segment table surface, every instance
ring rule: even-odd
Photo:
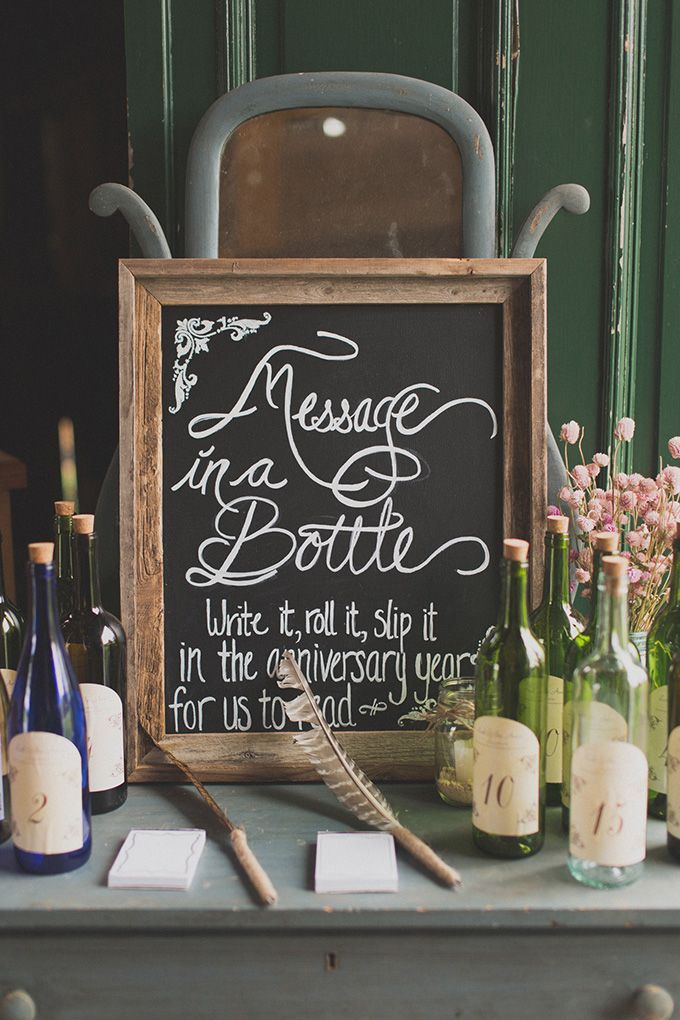
[[[386,784],[383,789],[404,824],[425,839],[462,873],[463,886],[455,892],[439,886],[398,850],[399,892],[391,894],[315,894],[312,889],[316,832],[353,830],[352,819],[323,785],[212,785],[211,792],[233,819],[246,828],[249,842],[279,891],[279,903],[267,909],[256,905],[234,862],[227,838],[192,787],[175,785],[131,785],[127,804],[114,813],[93,818],[93,855],[86,866],[68,875],[41,877],[26,875],[18,870],[10,842],[0,847],[0,930],[90,929],[188,930],[346,930],[375,931],[490,929],[680,929],[680,867],[666,854],[664,822],[649,821],[648,857],[643,878],[625,889],[600,891],[582,887],[569,876],[566,866],[566,838],[561,834],[559,809],[549,809],[544,850],[532,858],[518,861],[495,860],[478,852],[472,842],[469,811],[443,805],[430,785]],[[206,828],[209,837],[191,889],[187,892],[107,889],[107,873],[129,828]]]

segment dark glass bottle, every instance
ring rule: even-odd
[[[481,645],[476,664],[476,715],[473,732],[473,835],[476,846],[488,853],[500,857],[522,857],[536,853],[543,846],[545,814],[544,754],[546,715],[546,679],[544,650],[529,628],[527,597],[528,575],[528,542],[509,539],[504,542],[501,604],[497,626]]]
[[[55,513],[54,522],[55,558],[57,581],[58,613],[60,621],[66,618],[73,610],[75,594],[75,582],[72,558],[72,520],[75,504],[70,501],[56,501],[54,505]]]
[[[94,515],[83,514],[73,516],[73,559],[76,584],[74,610],[62,623],[62,634],[79,683],[87,717],[91,810],[94,815],[120,808],[127,798],[124,752],[126,680],[126,639],[121,623],[101,606],[96,537],[94,530]]]
[[[23,642],[24,620],[16,606],[7,598],[5,590],[2,554],[2,537],[0,533],[0,674],[9,699],[11,695],[16,675],[16,670],[20,655]]]
[[[668,602],[656,616],[649,631],[647,642],[647,667],[650,684],[648,751],[649,775],[648,809],[651,816],[662,818],[666,817],[666,793],[667,777],[666,758],[669,729],[668,716],[668,692],[669,672],[673,656],[680,651],[680,525],[678,525],[673,545],[673,561]]]
[[[628,625],[628,560],[609,556],[602,559],[602,578],[599,585],[598,622],[592,654],[577,667],[573,675],[569,857],[569,870],[578,881],[596,888],[611,888],[629,884],[642,874],[646,850],[647,781],[646,743],[649,685],[646,671],[630,653]]]
[[[547,687],[547,712],[545,758],[546,780],[546,803],[551,806],[559,805],[561,800],[563,719],[565,662],[567,652],[574,639],[584,628],[571,606],[569,588],[569,517],[551,514],[548,518],[545,540],[545,569],[542,601],[530,618],[531,628],[543,645],[546,657]]]
[[[668,674],[668,704],[667,789],[667,842],[669,853],[680,863],[680,651],[674,655]]]
[[[91,851],[91,838],[85,713],[77,682],[61,634],[57,613],[56,572],[52,559],[54,550],[53,543],[36,543],[29,546],[30,616],[10,707],[8,727],[10,782],[12,801],[12,832],[18,864],[26,871],[42,874],[53,874],[74,870],[87,862]]]

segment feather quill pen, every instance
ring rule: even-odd
[[[296,735],[293,740],[307,755],[321,778],[342,804],[363,821],[374,827],[391,833],[398,843],[443,884],[455,888],[462,882],[459,873],[448,865],[427,845],[399,822],[391,807],[382,793],[359,768],[337,740],[318,705],[307,680],[297,663],[292,652],[285,651],[278,667],[278,687],[302,691],[297,697],[286,703],[285,708],[289,721],[297,723],[303,722],[311,724],[311,729]]]
[[[273,905],[277,902],[278,894],[269,877],[248,844],[245,830],[231,820],[224,810],[220,807],[209,792],[187,764],[180,759],[152,735],[150,726],[140,719],[138,724],[157,749],[163,753],[186,777],[193,785],[201,797],[228,832],[233,851],[243,870],[252,888],[263,905],[268,906]]]

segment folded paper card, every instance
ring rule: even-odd
[[[194,876],[205,844],[206,834],[204,830],[192,829],[168,830],[151,830],[133,829],[128,834],[108,874],[108,886],[112,888],[187,890],[190,886]]]
[[[379,832],[363,833],[339,833],[319,832],[317,838],[317,846],[315,876],[315,892],[320,893],[392,892],[398,891],[398,877],[394,841],[392,834]]]

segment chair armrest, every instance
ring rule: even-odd
[[[581,215],[589,210],[590,198],[588,191],[583,186],[576,184],[563,184],[553,188],[545,194],[526,219],[520,231],[511,255],[512,258],[532,258],[543,234],[557,212],[563,208],[572,213]]]
[[[169,246],[159,221],[148,205],[132,189],[117,183],[104,183],[93,190],[89,197],[89,209],[99,216],[109,216],[118,211],[122,213],[140,247],[144,258],[153,258],[168,259],[172,257]]]

